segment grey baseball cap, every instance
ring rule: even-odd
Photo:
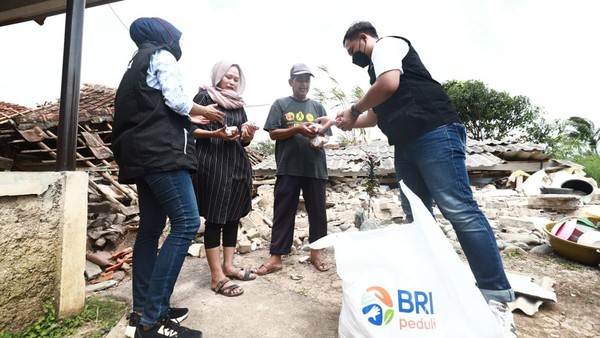
[[[290,71],[290,79],[296,76],[304,74],[309,74],[314,77],[313,73],[311,71],[307,65],[302,63],[298,63],[293,65]]]

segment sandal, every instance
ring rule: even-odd
[[[319,271],[322,272],[328,271],[331,267],[331,264],[325,262],[321,262],[319,258],[318,260],[310,260],[312,265]]]
[[[230,281],[229,277],[224,279],[218,282],[214,290],[216,294],[220,294],[227,297],[235,297],[243,294],[244,290],[240,288],[240,286],[236,284],[232,284],[226,287],[225,286],[226,283]],[[237,293],[232,293],[236,289],[240,289],[241,291]]]
[[[249,269],[244,268],[240,268],[238,267],[233,274],[225,276],[227,277],[234,280],[247,281],[253,280],[255,279],[257,274]],[[244,275],[240,279],[239,275],[241,271],[244,271]],[[253,276],[250,275],[254,273],[255,275]]]
[[[276,272],[280,270],[282,270],[283,267],[268,266],[264,264],[260,264],[262,265],[254,272],[258,275],[261,276],[271,273]],[[265,272],[263,273],[260,272],[261,268],[265,267]]]

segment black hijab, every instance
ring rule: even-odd
[[[182,52],[179,43],[182,33],[177,28],[167,21],[160,18],[155,17],[151,18],[138,18],[130,25],[130,36],[139,48],[141,44],[148,43],[155,46],[162,46],[172,54],[178,60],[180,59]]]

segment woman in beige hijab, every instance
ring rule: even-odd
[[[249,145],[258,127],[248,122],[241,95],[245,86],[245,78],[239,65],[224,60],[214,65],[211,74],[211,86],[202,86],[193,101],[204,106],[212,105],[226,114],[223,122],[194,121],[199,123],[192,134],[197,138],[196,145],[199,162],[195,185],[200,215],[205,218],[205,226],[204,241],[207,259],[211,272],[211,289],[219,294],[230,297],[241,295],[244,291],[241,287],[230,280],[234,279],[244,281],[256,279],[256,275],[248,269],[236,267],[233,262],[240,218],[248,214],[251,209],[252,180],[251,167],[245,147]],[[223,247],[223,260],[221,264],[220,254],[221,236]]]

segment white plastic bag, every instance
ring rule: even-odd
[[[475,285],[473,276],[467,265],[462,262],[429,212],[416,195],[400,182],[402,190],[410,201],[414,222],[406,225],[391,226],[381,229],[362,232],[332,234],[312,243],[310,247],[314,250],[334,246],[337,272],[343,282],[343,299],[339,322],[339,337],[349,338],[372,337],[380,338],[389,337],[503,337],[500,327],[480,292]]]

